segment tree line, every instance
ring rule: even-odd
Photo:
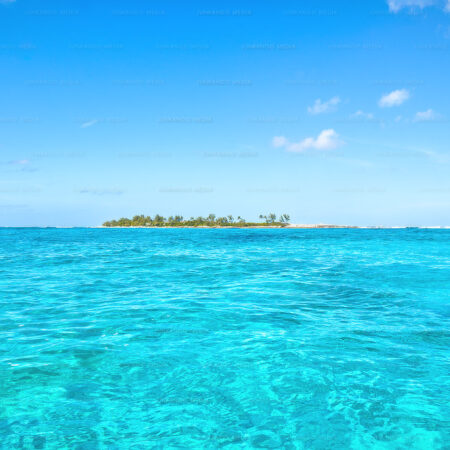
[[[199,216],[195,218],[191,217],[187,219],[180,215],[171,216],[167,218],[157,214],[154,217],[142,215],[136,215],[132,218],[121,218],[117,220],[107,221],[103,223],[104,227],[184,227],[240,227],[263,226],[286,226],[289,222],[291,217],[287,214],[283,214],[278,217],[273,212],[266,215],[259,215],[260,222],[248,222],[239,215],[236,219],[231,215],[223,217],[218,217],[214,214],[210,214],[206,217]]]

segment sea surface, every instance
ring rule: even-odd
[[[399,230],[195,229],[4,229],[0,229],[0,449],[173,449],[178,448],[369,449],[450,449],[450,230],[403,229]]]

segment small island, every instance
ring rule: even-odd
[[[236,219],[231,215],[224,217],[218,217],[214,214],[210,214],[206,217],[193,217],[186,219],[179,215],[173,216],[166,218],[158,214],[153,217],[142,215],[135,215],[132,219],[126,218],[121,218],[117,220],[107,221],[103,223],[103,227],[204,227],[214,228],[229,227],[236,227],[240,228],[253,227],[285,227],[289,225],[290,216],[287,214],[283,214],[278,217],[273,213],[266,215],[259,215],[260,222],[248,222],[239,215]]]

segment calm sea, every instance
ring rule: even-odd
[[[283,448],[288,449],[449,449],[450,438],[450,230],[345,230],[95,229],[4,229],[0,229],[0,448],[11,449]]]

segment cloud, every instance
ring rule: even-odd
[[[272,142],[273,146],[277,148],[286,146],[289,143],[287,139],[283,136],[277,136],[273,138]]]
[[[440,116],[434,110],[430,109],[427,110],[422,112],[417,112],[414,118],[414,121],[417,122],[432,121],[438,119]]]
[[[0,0],[0,4],[8,4],[13,3],[17,0]]]
[[[372,120],[374,119],[374,115],[371,113],[366,113],[361,110],[359,110],[349,116],[354,119],[361,119]]]
[[[410,95],[409,91],[405,89],[396,90],[382,96],[378,103],[380,107],[389,107],[398,106],[405,102],[405,101],[409,99]]]
[[[388,0],[389,11],[396,13],[400,11],[401,9],[406,8],[412,9],[413,8],[418,8],[423,9],[434,4],[436,2],[433,0]]]
[[[93,119],[93,120],[88,121],[81,124],[81,128],[87,128],[92,126],[96,124],[98,121],[97,119]]]
[[[313,106],[308,107],[308,113],[314,115],[331,112],[335,111],[337,106],[340,102],[341,101],[339,97],[336,96],[327,101],[323,102],[319,99],[315,100],[315,102]]]
[[[436,5],[443,8],[444,12],[450,12],[450,0],[387,0],[390,12],[397,13],[404,9],[414,10],[415,9],[424,9],[424,8]]]
[[[303,152],[311,149],[314,150],[333,150],[344,143],[339,139],[339,135],[332,129],[325,129],[316,138],[312,137],[309,137],[299,142],[291,142],[283,136],[277,136],[273,138],[272,143],[275,148],[284,148],[290,152]]]

